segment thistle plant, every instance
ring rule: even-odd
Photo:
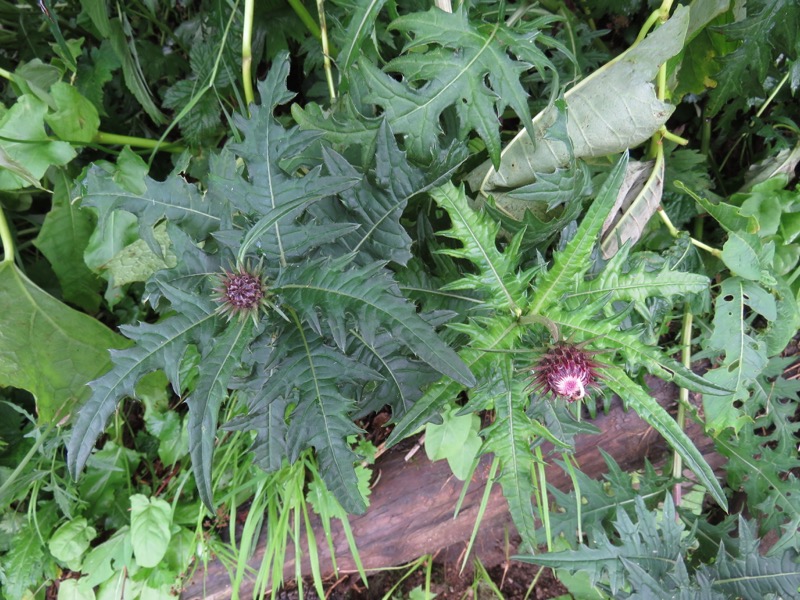
[[[539,418],[545,413],[549,418],[570,419],[568,412],[542,408],[542,403],[584,400],[589,389],[603,386],[618,394],[668,441],[719,504],[726,507],[726,498],[709,465],[669,414],[619,364],[643,368],[664,379],[707,394],[723,394],[725,389],[701,378],[657,348],[642,341],[639,330],[624,325],[635,303],[647,298],[697,294],[708,287],[707,277],[685,272],[676,277],[657,272],[631,272],[629,281],[618,267],[589,278],[593,248],[603,223],[616,200],[628,160],[625,154],[610,172],[578,227],[563,248],[554,253],[551,265],[535,264],[527,269],[521,266],[524,229],[519,232],[499,250],[497,244],[501,225],[486,212],[471,209],[464,189],[447,184],[432,191],[432,197],[449,215],[452,227],[441,234],[455,241],[457,247],[441,248],[440,253],[470,263],[473,271],[447,286],[447,290],[468,290],[482,302],[468,322],[450,326],[470,339],[459,354],[479,381],[463,410],[488,409],[494,412],[494,423],[483,431],[482,453],[493,453],[500,466],[499,480],[518,529],[528,549],[536,548],[534,502],[540,503],[543,519],[547,512],[546,484],[538,479],[536,464],[544,460],[540,443],[548,441],[567,454],[572,444],[546,428]],[[463,386],[449,379],[434,384],[399,422],[388,442],[393,444],[451,407]],[[554,332],[570,342],[552,340]],[[531,352],[540,356],[531,367]],[[657,284],[660,276],[670,285]],[[622,301],[627,308],[613,309]],[[626,246],[619,259],[628,255]],[[604,284],[612,276],[614,285]]]
[[[119,209],[137,215],[141,235],[156,256],[164,251],[155,240],[155,227],[166,218],[171,251],[182,258],[174,268],[155,271],[146,283],[146,297],[160,316],[159,321],[120,328],[134,344],[113,354],[114,368],[91,384],[92,394],[77,416],[68,447],[68,464],[73,475],[80,473],[107,421],[122,398],[135,395],[136,383],[147,373],[161,368],[189,408],[188,431],[193,470],[203,502],[213,507],[211,472],[220,407],[230,396],[244,407],[239,417],[223,425],[225,429],[253,431],[255,462],[269,472],[297,459],[306,448],[315,448],[322,478],[348,512],[362,512],[367,506],[360,492],[354,466],[358,459],[347,439],[359,430],[352,422],[359,415],[389,403],[398,419],[414,404],[423,386],[441,374],[468,387],[476,380],[457,354],[439,338],[435,329],[401,293],[383,257],[390,256],[401,264],[410,258],[410,239],[398,222],[408,199],[451,171],[457,156],[446,154],[423,169],[407,163],[387,129],[376,141],[376,157],[358,168],[327,147],[318,163],[284,171],[284,161],[295,159],[321,138],[317,133],[284,128],[272,115],[277,106],[293,98],[285,86],[289,58],[283,55],[260,86],[261,106],[252,106],[249,118],[236,117],[244,141],[229,144],[210,160],[211,174],[201,185],[187,183],[177,172],[161,184],[147,177],[129,190],[119,186],[112,174],[98,167],[89,169],[78,192],[84,205],[98,207],[100,227]]]

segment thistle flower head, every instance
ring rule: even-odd
[[[543,395],[551,395],[565,398],[571,402],[584,398],[589,388],[597,387],[597,383],[600,378],[598,371],[599,364],[591,359],[591,353],[578,346],[564,342],[559,342],[547,350],[530,369],[534,377],[530,387]]]
[[[220,304],[217,311],[221,314],[226,316],[229,320],[235,317],[242,319],[251,318],[256,322],[262,308],[268,305],[267,297],[268,291],[263,273],[260,266],[252,268],[248,265],[238,264],[232,271],[226,270],[217,275],[217,286],[213,288],[214,295],[213,299]]]

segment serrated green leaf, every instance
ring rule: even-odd
[[[411,13],[395,20],[389,27],[408,35],[413,34],[413,40],[407,44],[405,55],[391,61],[385,69],[403,74],[406,82],[398,82],[362,58],[357,64],[370,90],[367,100],[381,107],[395,134],[407,134],[406,147],[410,155],[424,160],[437,145],[439,117],[446,108],[455,105],[462,132],[475,129],[484,141],[495,164],[500,164],[500,138],[497,120],[507,105],[513,109],[523,123],[527,124],[531,121],[527,103],[527,94],[519,82],[519,75],[530,67],[529,63],[509,58],[507,51],[515,52],[515,46],[509,47],[509,38],[521,46],[533,46],[533,39],[507,31],[504,24],[474,26],[470,23],[465,9],[460,7],[450,14],[435,7],[424,13]],[[438,46],[421,55],[407,51],[425,44]],[[550,64],[542,53],[540,63]],[[504,37],[497,35],[500,28],[506,33]]]
[[[531,450],[531,445],[537,436],[524,409],[528,401],[528,394],[525,390],[525,382],[514,377],[512,360],[507,355],[498,364],[497,394],[494,404],[497,420],[484,432],[486,450],[493,452],[501,462],[501,473],[499,478],[512,518],[528,552],[536,549],[533,497],[535,493],[533,469],[534,462]]]
[[[262,387],[258,391],[257,401],[262,408],[282,399],[292,401],[296,406],[292,412],[287,433],[289,461],[297,460],[303,450],[312,447],[316,450],[321,474],[329,490],[334,494],[345,510],[352,513],[362,513],[366,508],[365,499],[360,495],[354,463],[357,458],[346,438],[358,431],[348,414],[352,409],[352,399],[344,397],[339,390],[343,384],[368,381],[380,376],[327,345],[310,330],[295,328],[276,341],[276,351],[265,366],[269,376],[263,379]]]
[[[635,383],[620,369],[616,367],[608,367],[603,369],[603,375],[604,379],[612,390],[625,400],[628,406],[634,409],[640,417],[653,427],[685,461],[685,465],[697,476],[699,481],[719,505],[727,511],[727,499],[713,471],[697,448],[675,421],[671,415],[651,396]]]
[[[195,186],[188,183],[181,177],[174,176],[161,183],[146,176],[144,193],[132,192],[122,187],[114,180],[114,175],[94,164],[80,183],[80,197],[82,205],[96,208],[98,212],[98,227],[103,229],[111,215],[121,209],[136,215],[139,223],[139,235],[157,255],[162,252],[154,233],[154,228],[159,221],[165,218],[176,224],[181,225],[195,240],[203,240],[210,232],[220,228],[225,205],[205,201]]]
[[[357,3],[353,11],[343,37],[347,42],[342,48],[337,58],[336,63],[339,69],[341,82],[356,59],[363,43],[373,30],[375,19],[387,0],[364,0]]]
[[[359,228],[348,235],[340,238],[339,243],[346,252],[359,252],[359,260],[389,260],[405,266],[412,255],[410,251],[411,240],[400,221],[409,199],[426,191],[438,182],[450,176],[464,155],[458,151],[446,153],[443,158],[423,168],[410,163],[405,152],[400,151],[388,124],[384,119],[375,137],[374,176],[371,169],[363,177],[342,156],[327,150],[322,151],[326,166],[332,175],[358,179],[358,184],[340,194],[341,201],[327,211],[326,216],[332,221],[345,218],[359,224]],[[349,213],[345,216],[334,213],[343,203]],[[314,207],[311,212],[316,215],[320,213],[319,207]]]
[[[48,422],[57,416],[60,420],[70,414],[71,409],[88,395],[86,384],[109,367],[108,349],[123,347],[123,340],[99,322],[62,304],[35,285],[10,262],[5,262],[0,265],[0,305],[4,307],[0,320],[0,378],[3,386],[13,386],[30,391],[36,399],[38,416],[41,422]]]
[[[477,349],[465,347],[458,354],[470,370],[479,376],[494,368],[494,353],[512,348],[523,331],[515,317],[509,314],[496,316],[484,327],[478,323],[471,324],[470,333],[473,338],[473,344]],[[463,390],[463,385],[456,381],[443,379],[429,387],[423,395],[396,424],[386,443],[390,447],[405,438],[413,434],[436,415]]]
[[[75,85],[79,92],[92,103],[101,116],[107,116],[104,106],[104,85],[112,80],[114,71],[121,66],[108,40],[103,40],[99,46],[90,49],[88,53],[91,60],[90,64],[84,61],[79,62]],[[106,7],[104,3],[101,8],[105,13]]]
[[[2,583],[2,592],[8,598],[24,598],[26,590],[31,590],[41,582],[45,565],[45,551],[39,536],[32,525],[26,525],[13,538],[14,542],[8,552],[0,556],[0,583]]]
[[[227,327],[225,331],[215,339],[214,345],[202,356],[202,367],[194,389],[186,400],[189,410],[188,424],[189,450],[192,460],[192,466],[201,499],[209,509],[213,511],[213,494],[211,476],[212,461],[215,444],[219,408],[227,394],[228,384],[234,370],[239,366],[244,348],[251,340],[253,321],[248,318]]]
[[[716,77],[718,84],[709,95],[709,102],[706,108],[709,117],[715,117],[730,99],[750,93],[744,97],[753,97],[759,95],[770,64],[783,45],[789,43],[800,25],[800,10],[795,2],[784,0],[761,0],[748,7],[743,19],[720,28],[727,39],[738,43],[738,48],[733,52],[721,58],[722,69]],[[749,85],[743,86],[743,82],[751,83],[755,79],[755,86]]]
[[[113,368],[100,378],[91,383],[92,393],[87,402],[81,407],[67,446],[68,454],[67,463],[73,478],[77,477],[90,455],[96,441],[104,429],[107,421],[122,397],[134,395],[136,383],[143,375],[158,369],[164,370],[177,393],[181,392],[179,369],[182,357],[188,345],[192,343],[207,342],[213,334],[217,318],[208,302],[198,298],[194,304],[186,303],[180,312],[154,325],[142,323],[137,326],[125,326],[120,329],[129,338],[136,342],[136,346],[112,354]]]
[[[626,272],[623,267],[629,259],[630,246],[624,246],[609,262],[598,276],[582,285],[580,291],[569,296],[582,298],[585,294],[608,297],[609,302],[617,301],[634,302],[643,306],[647,298],[658,297],[670,300],[676,296],[681,298],[691,294],[700,294],[709,290],[710,282],[707,276],[673,269],[668,262],[663,262],[660,270],[648,270],[645,261],[640,261],[634,269]]]
[[[415,307],[403,298],[396,284],[380,264],[345,270],[328,263],[313,262],[296,268],[284,270],[274,283],[273,290],[284,297],[285,305],[292,306],[317,328],[324,326],[329,330],[340,347],[344,345],[344,335],[350,315],[354,316],[361,335],[369,342],[373,337],[378,325],[388,329],[421,359],[443,374],[467,386],[473,386],[476,379],[454,351],[441,341],[434,331],[417,315]],[[320,321],[318,312],[323,312],[325,323]]]
[[[559,301],[561,295],[575,279],[587,270],[589,263],[589,256],[602,226],[616,200],[619,189],[622,183],[628,160],[628,154],[624,153],[620,158],[606,179],[590,208],[586,213],[576,234],[563,250],[555,254],[553,266],[536,281],[536,288],[529,304],[529,311],[533,314],[542,314],[548,305]]]
[[[165,119],[163,114],[154,103],[147,83],[144,79],[134,40],[126,37],[125,27],[131,28],[123,12],[122,19],[114,18],[108,22],[109,32],[107,37],[122,67],[124,80],[127,87],[151,119],[158,125],[164,123]]]
[[[739,520],[737,543],[738,547],[734,553],[727,552],[725,544],[720,544],[719,552],[713,565],[701,565],[700,570],[710,582],[713,589],[722,591],[726,597],[737,596],[745,598],[766,598],[772,596],[780,598],[791,598],[800,588],[800,570],[796,561],[797,553],[791,550],[783,553],[780,557],[762,557],[759,552],[758,528],[756,523],[749,522],[740,515]]]
[[[202,93],[204,87],[198,79],[184,79],[175,83],[164,93],[163,107],[179,111],[193,102],[189,111],[183,115],[179,122],[181,132],[190,144],[196,144],[209,143],[214,136],[218,135],[221,122],[220,118],[221,108],[217,95],[209,93]]]
[[[159,564],[166,553],[171,537],[172,509],[166,501],[158,498],[148,498],[141,494],[136,494],[130,497],[131,509],[131,540],[134,556],[139,566],[147,568],[155,567]]]
[[[581,544],[577,550],[566,551],[528,556],[514,557],[524,562],[562,568],[571,572],[582,571],[589,573],[593,584],[604,578],[609,583],[612,594],[615,598],[627,582],[635,582],[635,575],[644,572],[659,580],[661,592],[669,593],[689,586],[689,581],[676,578],[675,571],[688,549],[689,541],[684,533],[684,525],[677,519],[673,502],[667,493],[664,503],[663,516],[659,521],[655,512],[648,511],[642,497],[635,497],[635,514],[632,519],[624,509],[618,508],[614,524],[614,535],[610,536],[601,529],[595,529],[590,537],[590,548]],[[630,572],[631,563],[641,568],[635,574]],[[642,597],[649,597],[645,590]]]
[[[484,292],[489,291],[491,298],[486,300],[490,305],[519,314],[524,301],[527,281],[516,274],[519,256],[513,247],[502,253],[496,248],[496,239],[501,225],[488,217],[485,212],[477,212],[468,205],[463,186],[459,189],[449,183],[431,191],[431,196],[443,208],[447,210],[452,222],[452,228],[438,233],[459,241],[463,244],[463,249],[448,249],[440,252],[456,257],[468,259],[478,267],[480,273],[477,277],[467,276],[455,285],[451,285],[451,289],[465,289],[466,286]]]
[[[369,158],[374,155],[374,150],[376,133],[384,118],[370,118],[359,113],[349,96],[344,96],[328,111],[324,111],[317,103],[310,102],[303,107],[297,103],[291,104],[292,117],[302,130],[311,130],[321,132],[329,142],[336,144],[351,145],[361,149],[362,164],[369,162]]]
[[[44,128],[44,120],[47,108],[43,102],[31,95],[19,96],[16,103],[0,118],[0,147],[7,158],[22,166],[33,179],[40,180],[51,165],[61,166],[66,164],[77,155],[68,143],[61,141],[51,141]],[[0,173],[0,190],[13,190],[23,188],[30,184],[26,177],[22,177],[9,170],[2,169]]]

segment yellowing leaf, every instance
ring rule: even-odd
[[[46,293],[33,283],[10,262],[0,264],[0,320],[0,385],[16,387],[30,391],[35,397],[40,423],[67,416],[74,405],[89,396],[89,389],[86,384],[100,375],[111,366],[108,349],[122,347],[125,341],[96,320],[65,305]]]

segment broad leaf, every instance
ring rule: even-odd
[[[51,141],[44,128],[44,119],[47,109],[44,103],[32,95],[25,94],[19,97],[17,101],[0,119],[0,146],[2,157],[21,167],[30,178],[38,180],[43,177],[48,167],[52,165],[61,166],[66,164],[75,157],[76,153],[67,142]],[[2,169],[0,173],[0,190],[13,190],[23,188],[31,184],[28,176],[17,174],[12,170]]]
[[[723,364],[705,374],[708,380],[734,391],[721,397],[704,398],[704,409],[709,429],[719,432],[730,426],[738,432],[746,418],[734,402],[746,400],[757,377],[767,364],[767,351],[765,342],[752,336],[752,332],[745,318],[745,304],[768,319],[775,320],[777,313],[774,298],[754,283],[737,277],[731,277],[723,281],[716,303],[712,334],[707,338],[705,346],[715,352],[726,354]]]
[[[667,120],[674,107],[658,99],[652,82],[661,64],[681,50],[689,21],[689,9],[681,6],[677,8],[671,18],[642,41],[596,71],[566,93],[568,142],[547,136],[548,130],[558,120],[558,109],[553,106],[538,114],[533,121],[534,136],[530,136],[527,130],[521,131],[503,151],[499,168],[489,170],[482,181],[481,192],[487,195],[497,188],[514,188],[533,182],[536,173],[549,172],[568,163],[571,158],[603,156],[623,151],[639,144],[649,138]],[[603,118],[597,118],[597,107],[603,107]]]
[[[160,563],[166,553],[171,537],[172,510],[169,504],[161,498],[148,498],[141,494],[135,494],[130,498],[131,504],[131,542],[134,555],[139,566],[148,568],[155,567]]]
[[[64,300],[74,304],[90,312],[96,312],[100,306],[101,298],[99,290],[104,282],[89,269],[84,261],[84,251],[87,247],[97,219],[90,211],[81,209],[78,205],[69,202],[67,183],[65,173],[56,178],[52,209],[48,212],[35,244],[47,258],[58,278]]]
[[[602,229],[601,250],[604,258],[608,259],[617,253],[621,245],[629,242],[632,246],[639,239],[646,225],[660,204],[663,191],[664,175],[664,164],[663,155],[659,154],[654,164],[635,162],[629,163],[617,200]]]
[[[96,320],[63,304],[47,294],[33,283],[10,262],[5,262],[0,265],[0,305],[5,308],[0,314],[0,384],[29,390],[36,399],[39,420],[43,423],[67,417],[73,408],[88,396],[89,390],[85,385],[109,368],[108,349],[124,347],[125,341]]]

